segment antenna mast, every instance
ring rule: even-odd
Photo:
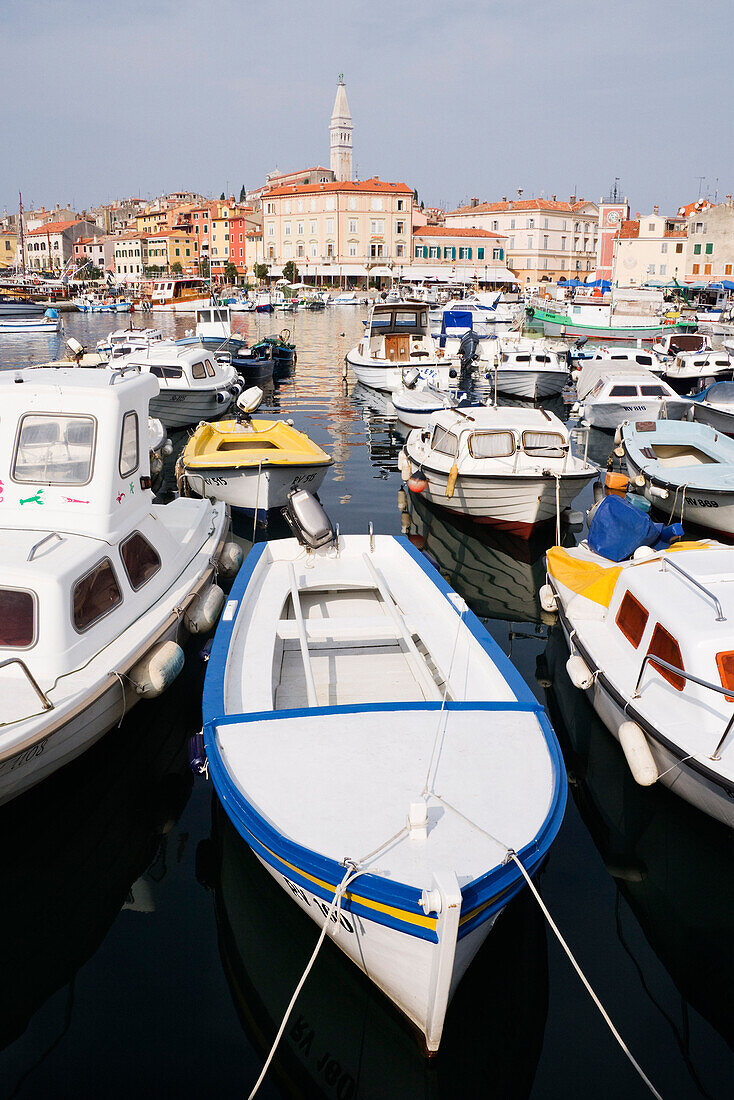
[[[22,194],[19,190],[19,230],[20,250],[21,272],[24,281],[26,274],[25,263],[24,240],[23,213]]]

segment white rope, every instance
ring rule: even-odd
[[[508,849],[508,857],[515,862],[539,905],[550,926],[579,977],[619,1045],[640,1077],[656,1100],[662,1100],[662,1098],[642,1069],[623,1040],[580,967],[541,898],[531,878],[514,850]]]
[[[338,928],[341,899],[348,885],[364,872],[357,868],[355,864],[349,861],[349,865],[341,882],[337,887],[329,909],[326,915],[320,936],[304,972],[293,994],[262,1070],[252,1090],[249,1095],[248,1100],[253,1100],[261,1086],[286,1027],[291,1014],[302,988],[316,960],[317,956],[326,936],[330,921],[335,911],[337,922],[334,927]]]

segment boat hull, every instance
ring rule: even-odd
[[[596,325],[579,321],[575,322],[568,316],[549,313],[537,309],[534,314],[534,321],[542,323],[545,336],[563,336],[569,338],[576,338],[582,336],[606,342],[623,340],[628,341],[642,340],[651,341],[670,331],[671,326],[660,323],[645,325]]]
[[[626,421],[643,421],[663,419],[682,419],[690,407],[690,401],[668,399],[664,400],[646,400],[642,398],[635,398],[634,403],[626,404],[619,402],[606,401],[596,402],[587,400],[582,409],[582,417],[594,427],[602,430],[613,431]]]
[[[56,334],[60,330],[61,324],[60,319],[38,320],[34,318],[25,320],[20,318],[16,319],[0,317],[0,335],[21,334],[39,334],[44,333],[48,335]]]
[[[708,425],[728,436],[734,437],[734,405],[731,412],[700,401],[692,401],[690,408],[690,420]]]
[[[586,484],[596,476],[596,472],[561,476],[557,503],[555,478],[538,476],[494,476],[458,475],[452,497],[447,495],[448,474],[422,465],[413,459],[406,446],[405,453],[410,461],[410,473],[421,468],[428,484],[422,495],[423,499],[448,511],[465,515],[479,522],[490,522],[499,529],[527,538],[537,526],[556,519],[558,508],[562,511],[568,507]]]
[[[150,401],[150,415],[161,420],[165,427],[184,427],[205,420],[216,419],[224,414],[231,404],[232,396],[226,391],[189,390],[166,388]],[[218,393],[225,393],[226,400],[218,400]]]
[[[195,313],[199,310],[209,308],[211,303],[210,296],[187,300],[159,302],[161,301],[154,301],[150,307],[153,312]]]
[[[645,477],[645,484],[642,492],[653,508],[671,522],[691,523],[717,533],[734,535],[734,490],[722,490],[703,488],[688,484],[684,487],[664,482],[648,473]],[[633,479],[643,473],[625,448],[625,457],[629,475]],[[654,488],[667,490],[668,496],[664,499],[654,492]]]
[[[290,489],[305,489],[315,494],[322,484],[330,463],[316,465],[265,466],[259,471],[257,466],[245,468],[194,468],[186,470],[191,488],[198,493],[203,487],[203,494],[211,499],[223,501],[232,507],[257,516],[259,522],[266,522],[268,512],[285,506]]]
[[[351,366],[358,381],[364,385],[374,389],[390,392],[402,386],[404,372],[417,364],[408,363],[396,365],[387,362],[383,364],[369,362],[350,352],[346,357],[347,363]],[[437,385],[441,388],[448,388],[452,381],[450,374],[453,365],[443,360],[428,361],[420,360],[418,365],[423,368],[429,367],[437,373],[439,380]]]
[[[561,393],[564,388],[568,383],[568,371],[537,371],[513,370],[501,369],[496,372],[497,378],[497,387],[499,392],[528,399],[534,400]],[[495,372],[490,369],[488,373],[489,380],[494,382]]]

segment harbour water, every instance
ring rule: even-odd
[[[317,930],[272,883],[218,808],[210,784],[189,774],[185,741],[200,726],[201,643],[190,646],[185,673],[168,694],[139,708],[75,764],[0,811],[5,842],[0,860],[0,1095],[6,1097],[247,1096],[316,940]],[[481,617],[548,710],[564,751],[571,792],[565,822],[538,881],[543,897],[587,976],[639,1062],[664,1098],[729,1097],[734,1066],[734,851],[731,834],[664,790],[637,788],[614,741],[567,679],[563,636],[540,611],[537,591],[544,580],[543,554],[553,534],[523,542],[459,524],[402,493],[396,458],[405,437],[386,399],[342,377],[344,355],[362,333],[362,310],[336,306],[321,313],[238,315],[235,324],[251,339],[289,327],[299,356],[291,375],[266,386],[263,412],[288,416],[335,458],[320,497],[341,532],[408,533]],[[260,1096],[382,1098],[641,1096],[649,1095],[617,1046],[527,891],[504,912],[451,1003],[440,1053],[426,1061],[410,1028],[328,940],[304,989]],[[58,356],[63,338],[0,342],[0,365],[11,368]],[[127,317],[64,315],[65,333],[90,346]],[[193,319],[135,315],[134,320],[182,336]],[[237,531],[246,548],[252,535],[251,521]]]

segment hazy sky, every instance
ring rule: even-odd
[[[734,0],[710,0],[703,6],[680,0],[421,0],[209,0],[0,0],[3,49],[2,159],[0,163],[0,208],[16,209],[19,187],[26,206],[70,202],[76,209],[132,194],[150,196],[177,188],[213,194],[259,184],[267,171],[329,164],[328,126],[338,73],[343,70],[354,124],[354,160],[358,174],[408,182],[428,205],[454,206],[474,195],[486,200],[541,194],[599,199],[618,177],[634,211],[648,212],[656,201],[665,213],[699,196],[734,192],[734,144],[731,140]]]

